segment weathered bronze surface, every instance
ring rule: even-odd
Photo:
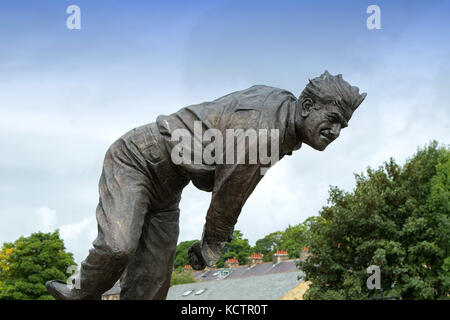
[[[207,213],[201,241],[194,244],[189,250],[190,261],[193,268],[198,270],[215,264],[220,257],[226,242],[231,240],[231,235],[243,205],[263,176],[264,169],[275,163],[263,164],[258,157],[257,163],[232,161],[228,163],[200,161],[189,161],[175,164],[173,158],[178,153],[179,139],[174,139],[174,135],[181,130],[188,132],[193,142],[192,149],[187,148],[182,151],[192,153],[194,159],[196,150],[202,153],[212,141],[203,141],[201,136],[194,135],[196,125],[200,124],[203,133],[213,128],[225,138],[227,130],[250,129],[257,131],[277,129],[279,140],[267,142],[267,150],[274,142],[278,146],[279,154],[277,161],[297,150],[304,143],[321,152],[338,137],[341,129],[346,127],[354,111],[362,102],[367,95],[343,80],[341,75],[333,76],[326,71],[321,76],[310,80],[298,99],[288,91],[259,84],[242,91],[237,91],[212,101],[186,107],[168,116],[159,116],[155,122],[133,129],[114,142],[106,153],[99,185],[100,198],[96,213],[98,225],[98,235],[89,254],[80,267],[80,288],[68,288],[63,282],[51,281],[46,284],[48,290],[56,299],[100,299],[102,293],[112,287],[117,280],[121,278],[121,299],[165,299],[169,286],[179,231],[179,203],[183,188],[191,181],[198,188],[212,193],[212,199]],[[223,155],[230,151],[229,139],[223,145]],[[245,156],[250,158],[251,142],[245,146]],[[237,144],[233,137],[232,148],[236,152]],[[258,138],[258,146],[265,142]]]

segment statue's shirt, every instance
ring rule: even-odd
[[[157,118],[157,124],[160,132],[163,137],[169,154],[180,141],[172,138],[176,129],[183,129],[191,134],[193,140],[202,138],[194,134],[194,127],[199,128],[200,121],[202,133],[209,129],[218,129],[225,139],[227,129],[252,129],[258,132],[262,129],[266,130],[270,140],[270,130],[278,129],[279,139],[279,159],[300,148],[301,142],[295,131],[295,111],[297,99],[291,92],[277,88],[260,85],[256,85],[245,90],[234,92],[213,101],[185,107],[177,112],[167,116],[162,115]],[[175,169],[184,176],[190,179],[197,188],[207,191],[212,191],[212,198],[206,219],[206,230],[209,235],[214,234],[218,241],[225,241],[235,224],[245,202],[263,176],[261,169],[263,165],[259,162],[252,164],[247,163],[241,164],[235,163],[227,164],[224,158],[223,163],[214,163],[210,164],[190,162],[174,165]],[[202,149],[212,141],[200,141]],[[246,146],[245,153],[249,150]]]

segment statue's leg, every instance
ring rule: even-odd
[[[135,254],[138,245],[146,215],[150,210],[149,179],[143,168],[141,171],[141,166],[145,161],[140,159],[139,152],[135,149],[134,145],[125,139],[118,139],[109,149],[106,154],[99,186],[99,193],[100,197],[96,213],[98,225],[98,235],[88,256],[81,264],[80,277],[81,291],[87,293],[91,296],[100,297],[102,293],[111,288],[118,279],[131,259]]]
[[[161,300],[166,298],[170,283],[179,231],[179,210],[178,205],[180,198],[166,209],[155,212],[150,212],[146,217],[139,245],[135,255],[126,269],[121,278],[121,288],[120,299],[138,299],[145,300],[156,299]]]

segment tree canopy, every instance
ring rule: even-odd
[[[21,237],[12,243],[4,243],[0,252],[0,299],[28,300],[45,299],[53,299],[47,292],[45,286],[46,281],[54,279],[58,279],[65,280],[71,275],[66,273],[68,267],[76,265],[72,254],[65,251],[65,247],[63,241],[59,235],[59,230],[52,233],[34,233],[27,237]]]
[[[188,250],[191,245],[198,241],[199,240],[188,240],[190,241],[185,241],[181,242],[177,245],[174,263],[174,268],[180,271],[185,265],[189,265],[190,263],[189,261]]]
[[[449,204],[450,185],[449,181],[450,169],[450,152],[448,148],[438,146],[437,142],[433,142],[419,151],[401,167],[392,159],[376,170],[369,168],[365,174],[356,175],[356,186],[353,192],[348,193],[336,187],[331,187],[329,193],[329,204],[321,210],[320,217],[310,225],[311,233],[309,245],[311,255],[306,262],[300,264],[311,284],[304,297],[308,299],[367,299],[375,293],[365,285],[369,275],[366,270],[371,265],[377,265],[381,271],[381,287],[386,296],[392,296],[398,299],[427,299],[448,298],[450,277],[449,270],[450,263],[449,252],[450,239]]]
[[[271,261],[274,253],[278,250],[283,250],[287,251],[291,259],[299,257],[302,247],[306,246],[308,234],[308,224],[312,217],[303,222],[293,226],[289,225],[285,230],[271,233],[263,238],[256,241],[255,246],[251,250],[252,253],[262,253],[264,262]]]
[[[225,261],[229,258],[233,258],[233,257],[237,258],[240,264],[246,264],[249,256],[251,247],[250,246],[248,239],[244,239],[242,232],[238,230],[233,230],[233,240],[225,245],[224,252],[219,260],[216,265],[220,268],[224,266]]]

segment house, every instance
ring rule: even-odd
[[[299,272],[295,272],[274,273],[262,275],[230,279],[219,279],[215,280],[198,282],[173,286],[169,290],[167,300],[276,300],[280,299],[297,286],[300,281],[298,280]]]
[[[114,286],[103,294],[102,296],[102,300],[120,300],[120,281],[117,281]]]
[[[289,259],[287,251],[277,251],[273,256],[272,262],[263,262],[263,258],[262,254],[252,254],[248,259],[248,265],[239,265],[236,258],[231,258],[226,261],[224,268],[210,268],[200,271],[194,271],[191,266],[185,266],[184,271],[191,272],[196,282],[194,283],[175,285],[170,288],[166,300],[263,300],[286,299],[301,299],[302,294],[307,288],[307,284],[301,280],[303,274],[297,267],[298,259]],[[103,295],[103,299],[108,300],[112,300],[119,299],[120,291],[120,283],[116,283],[114,287],[109,290]]]

